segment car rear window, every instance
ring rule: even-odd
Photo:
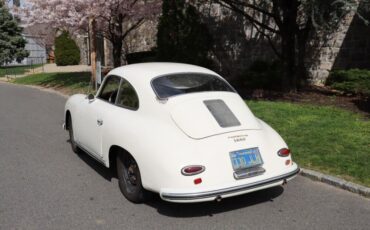
[[[172,74],[159,77],[152,80],[152,85],[155,92],[159,98],[164,99],[172,96],[191,93],[211,91],[218,91],[235,92],[233,88],[225,81],[219,77],[214,75],[209,74],[191,73],[179,73],[177,74]]]

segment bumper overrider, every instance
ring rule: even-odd
[[[263,189],[280,185],[285,183],[289,180],[294,178],[300,171],[300,168],[297,166],[293,171],[277,176],[263,180],[247,184],[215,190],[198,192],[190,193],[179,193],[161,192],[160,195],[162,199],[167,201],[184,203],[191,202],[199,202],[216,200],[220,200],[223,198],[234,196]]]

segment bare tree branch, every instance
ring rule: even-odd
[[[257,20],[252,16],[247,13],[243,10],[233,5],[226,4],[221,1],[218,1],[218,2],[220,5],[225,7],[235,12],[240,14],[244,17],[249,21],[273,33],[279,34],[280,32],[280,31],[273,28]]]
[[[136,23],[135,23],[128,29],[126,31],[122,36],[123,39],[132,31],[136,29],[142,25],[144,21],[144,18],[139,19]]]

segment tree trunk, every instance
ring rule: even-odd
[[[283,67],[282,86],[282,90],[287,91],[296,91],[296,72],[295,53],[295,49],[296,49],[294,36],[292,33],[286,32],[287,33],[282,33],[281,37],[282,39],[282,59]]]
[[[282,42],[281,45],[282,50],[283,72],[282,89],[286,91],[296,91],[297,89],[296,49],[296,37],[298,29],[297,28],[297,18],[298,4],[297,0],[282,0],[280,3],[280,7],[282,10],[283,21],[280,29]]]
[[[114,67],[118,67],[121,66],[122,47],[123,43],[122,39],[118,38],[116,38],[114,43],[113,44],[113,61]]]
[[[97,58],[96,51],[96,46],[97,48],[96,41],[96,21],[92,18],[90,18],[89,21],[90,42],[90,50],[91,68],[91,82],[93,87],[95,88],[96,86],[96,56]]]
[[[119,14],[115,19],[114,28],[113,33],[111,34],[113,49],[113,61],[114,67],[118,67],[121,66],[122,50],[124,36],[123,35],[123,15]]]

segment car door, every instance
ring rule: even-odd
[[[102,134],[105,122],[106,114],[114,109],[115,103],[117,96],[121,79],[117,76],[112,75],[107,77],[103,83],[102,87],[95,99],[91,101],[86,100],[85,104],[81,110],[80,122],[82,127],[80,133],[80,145],[91,154],[97,157],[102,158],[103,155],[102,150]]]

